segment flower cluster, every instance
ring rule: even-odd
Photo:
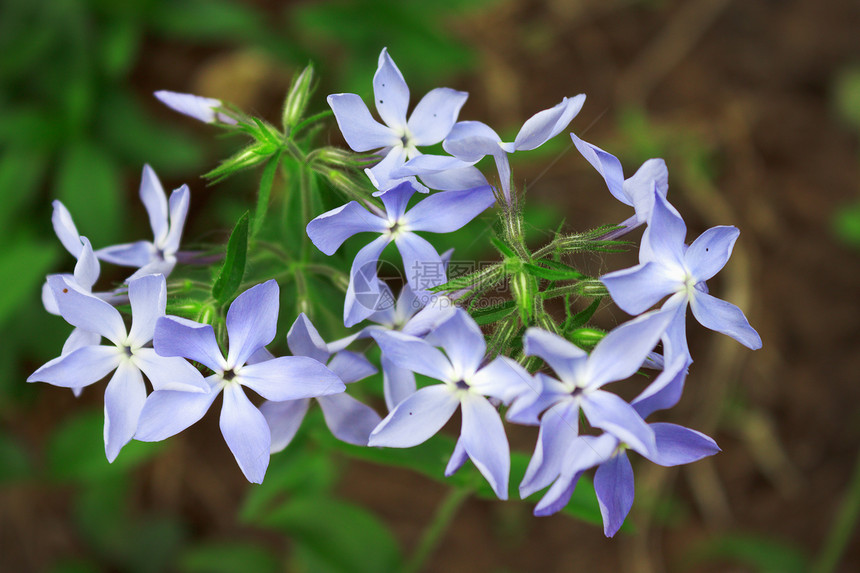
[[[332,256],[355,234],[374,235],[350,261],[343,302],[343,326],[358,330],[327,344],[307,314],[300,312],[285,338],[292,355],[276,357],[266,347],[276,339],[281,290],[275,279],[262,280],[231,300],[207,299],[202,305],[216,310],[193,317],[166,314],[169,275],[183,259],[178,250],[191,194],[185,185],[167,197],[151,167],[144,168],[140,194],[152,227],[154,239],[93,250],[63,205],[55,201],[53,223],[60,241],[77,260],[73,275],[49,275],[42,293],[45,307],[75,327],[60,354],[27,379],[80,390],[114,372],[105,391],[105,452],[111,462],[129,440],[158,441],[174,435],[200,420],[221,393],[220,429],[246,479],[262,483],[271,454],[288,447],[315,399],[333,436],[347,443],[371,447],[410,448],[437,435],[459,408],[463,424],[444,473],[451,476],[470,459],[500,499],[508,498],[511,455],[503,421],[539,427],[534,453],[518,489],[523,498],[545,489],[533,513],[547,516],[564,508],[583,473],[595,467],[594,485],[607,537],[616,534],[633,504],[634,485],[628,449],[664,467],[688,463],[720,451],[711,437],[674,424],[645,422],[652,413],[678,403],[692,362],[686,335],[687,306],[698,322],[756,350],[762,342],[739,308],[708,293],[707,282],[727,263],[739,231],[732,226],[713,227],[687,245],[685,221],[667,199],[668,171],[662,159],[650,159],[625,180],[618,158],[570,133],[576,149],[601,174],[612,196],[635,210],[625,222],[580,235],[559,235],[539,250],[530,249],[522,235],[521,195],[514,186],[509,155],[537,148],[566,129],[586,101],[582,93],[529,117],[511,143],[482,122],[457,120],[468,94],[447,88],[432,89],[409,114],[409,87],[386,49],[382,51],[372,85],[378,122],[358,94],[333,94],[327,98],[347,145],[355,152],[372,152],[373,166],[355,174],[374,188],[305,223],[307,238],[323,255]],[[181,113],[258,138],[254,161],[237,160],[236,169],[270,160],[260,150],[274,141],[291,141],[308,94],[288,96],[281,140],[270,138],[276,129],[209,98],[158,91],[158,99]],[[451,233],[496,205],[500,234],[492,240],[503,261],[465,276],[446,277],[449,253],[440,253],[421,233]],[[620,245],[615,239],[645,224],[639,251],[640,265],[592,278],[570,266],[564,257],[578,251],[604,251]],[[344,391],[346,386],[372,377],[378,368],[351,345],[364,350],[379,348],[386,416]],[[586,326],[602,297],[606,295],[633,318],[606,333]],[[305,155],[295,146],[272,151],[275,166],[284,152],[293,153],[335,187],[342,172],[314,162],[317,157],[336,157],[339,166],[358,167],[334,152]],[[378,272],[380,257],[392,242],[400,253],[404,280],[398,296]],[[122,285],[109,292],[93,292],[101,261],[136,268]],[[653,372],[630,403],[606,388],[641,371]],[[487,289],[507,280],[512,300],[478,311],[474,304]],[[560,322],[542,307],[544,299],[565,297],[566,317]],[[488,180],[476,165],[491,155],[497,172]],[[438,144],[450,155],[423,154],[418,148]],[[575,300],[594,299],[585,311],[570,312]],[[130,328],[116,305],[130,305]],[[416,383],[416,374],[435,382]],[[304,74],[295,85],[310,85]]]

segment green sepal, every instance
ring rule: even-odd
[[[512,299],[499,304],[471,312],[471,316],[479,326],[490,324],[496,322],[505,318],[511,314],[516,310],[516,303]]]
[[[228,301],[240,286],[244,273],[246,260],[249,224],[249,212],[246,211],[240,218],[233,230],[228,241],[224,262],[217,278],[212,288],[212,295],[219,303],[224,304]]]
[[[506,244],[502,240],[495,236],[491,236],[490,239],[491,242],[502,255],[507,258],[512,258],[516,256],[515,252]]]
[[[595,300],[585,309],[569,317],[562,326],[562,329],[565,333],[583,327],[591,319],[598,308],[603,297],[593,299]]]
[[[278,166],[282,155],[280,151],[269,159],[264,168],[261,176],[251,233],[252,237],[257,235],[264,222],[270,200],[270,196]]]
[[[552,268],[547,268],[531,263],[523,263],[523,270],[533,276],[550,281],[581,280],[589,277],[579,271],[569,266],[559,262],[548,260],[540,260],[541,264]]]
[[[256,166],[268,160],[272,155],[281,151],[282,147],[281,143],[274,143],[267,141],[258,141],[225,160],[223,160],[219,166],[203,175],[204,179],[209,179],[213,183],[217,183],[229,177],[239,171]]]

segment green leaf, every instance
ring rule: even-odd
[[[282,152],[278,152],[269,159],[265,166],[261,177],[253,222],[252,236],[256,236],[262,226],[269,206],[270,196]]]
[[[211,542],[190,547],[183,552],[178,561],[178,570],[182,573],[232,573],[240,571],[255,573],[277,573],[280,569],[280,558],[268,549],[262,546],[246,542],[236,541],[234,542]]]
[[[249,222],[249,214],[247,210],[239,219],[230,236],[223,265],[215,282],[212,289],[212,296],[223,305],[233,296],[241,284],[244,273],[246,260]]]
[[[752,566],[757,571],[761,573],[801,573],[809,571],[807,560],[803,553],[794,545],[787,542],[766,538],[752,534],[728,534],[709,539],[691,552],[690,558],[697,563],[719,561],[739,563]]]
[[[581,280],[588,277],[575,269],[559,262],[548,260],[541,260],[540,262],[544,267],[529,263],[524,263],[523,268],[527,273],[536,277],[550,281],[569,280]]]
[[[516,257],[515,252],[499,238],[491,235],[490,240],[491,242],[499,251],[502,254],[506,257]]]
[[[159,9],[153,15],[153,24],[156,29],[175,37],[179,37],[185,40],[215,40],[219,42],[230,40],[256,40],[266,30],[264,21],[259,13],[252,8],[241,3],[218,0],[184,0],[165,4],[159,3],[153,5]]]
[[[0,158],[0,189],[4,190],[3,199],[0,203],[0,232],[4,237],[9,237],[11,229],[18,223],[28,222],[26,217],[21,216],[23,210],[37,198],[37,194],[45,176],[47,164],[47,156],[28,150],[21,150],[12,148],[6,151]]]
[[[121,184],[120,173],[112,158],[101,147],[86,141],[80,141],[68,147],[60,161],[57,185],[58,198],[62,201],[72,214],[79,232],[88,237],[95,248],[118,243],[124,226],[123,221],[124,189]]]
[[[475,320],[477,324],[481,326],[493,323],[503,319],[516,311],[516,303],[512,299],[499,304],[484,308],[471,312],[471,316]]]
[[[326,571],[334,573],[373,573],[399,570],[401,555],[396,540],[388,528],[373,514],[358,506],[326,496],[322,497],[296,497],[276,508],[263,519],[261,525],[285,532],[292,540],[314,555],[316,561],[326,564]]]
[[[162,448],[162,444],[133,441],[127,444],[113,463],[109,463],[105,457],[103,432],[104,422],[103,410],[85,411],[65,420],[55,428],[47,446],[47,470],[50,477],[58,481],[79,481],[86,482],[121,474],[157,454]]]
[[[0,293],[0,325],[4,324],[14,312],[20,309],[27,299],[35,299],[38,288],[57,257],[58,247],[54,245],[31,242],[22,239],[17,242],[11,243],[0,252],[0,277],[5,277],[4,285]]]
[[[600,297],[595,299],[587,308],[572,316],[562,325],[562,330],[565,332],[569,332],[584,326],[592,317],[598,308],[603,297]]]

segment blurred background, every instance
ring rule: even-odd
[[[562,515],[533,519],[530,504],[470,500],[458,511],[428,563],[426,571],[803,572],[860,570],[860,546],[855,528],[860,490],[860,245],[860,3],[850,0],[547,0],[435,0],[304,2],[201,0],[4,0],[0,6],[0,278],[0,572],[70,572],[384,571],[414,550],[447,489],[443,484],[408,470],[316,455],[314,442],[301,443],[274,457],[264,487],[248,486],[221,439],[215,414],[166,444],[130,444],[112,466],[105,462],[101,438],[103,384],[87,389],[78,400],[69,391],[23,381],[39,365],[58,354],[69,329],[41,308],[39,293],[45,274],[73,268],[50,226],[51,200],[58,197],[69,207],[81,232],[99,246],[148,236],[148,224],[136,195],[143,163],[152,164],[169,190],[187,181],[194,197],[185,241],[222,240],[256,189],[253,172],[210,187],[198,177],[237,148],[236,140],[216,139],[214,130],[163,108],[151,93],[162,88],[220,98],[276,123],[291,76],[311,60],[322,77],[312,111],[325,110],[324,94],[335,92],[369,93],[379,51],[386,45],[411,86],[412,102],[440,84],[471,93],[460,118],[483,120],[510,137],[529,115],[583,91],[589,98],[570,129],[619,157],[630,174],[648,157],[664,157],[670,169],[670,199],[687,221],[689,238],[718,223],[736,225],[742,233],[732,259],[710,290],[743,308],[765,345],[754,353],[725,337],[691,328],[693,364],[685,396],[665,418],[713,435],[724,452],[678,471],[635,462],[636,499],[627,530],[607,541],[600,527]],[[513,158],[515,183],[528,188],[529,220],[538,235],[561,224],[577,230],[626,219],[627,209],[611,199],[602,180],[562,135],[539,150]],[[636,252],[590,263],[595,273],[622,267],[636,261]],[[530,454],[535,432],[510,429],[512,447]],[[286,498],[319,501],[295,503],[259,519]],[[322,138],[338,145],[341,136],[333,128]]]

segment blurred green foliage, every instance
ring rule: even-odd
[[[835,79],[833,93],[833,103],[836,112],[843,122],[860,136],[860,66],[855,66],[844,69]],[[842,241],[855,247],[860,247],[860,201],[856,201],[841,208],[834,214],[832,223],[833,231]]]

